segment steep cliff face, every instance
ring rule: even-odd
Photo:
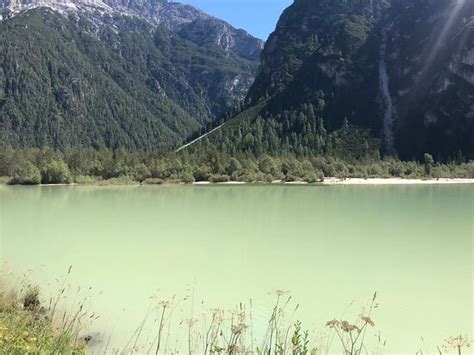
[[[297,0],[282,15],[275,31],[270,37],[262,54],[262,64],[256,79],[247,96],[248,102],[253,105],[268,99],[264,110],[276,113],[297,107],[304,103],[311,103],[319,107],[321,115],[330,129],[340,128],[344,116],[352,123],[370,130],[384,141],[383,149],[386,154],[398,154],[404,158],[420,157],[425,151],[446,158],[455,156],[460,150],[466,157],[474,154],[474,100],[473,63],[474,51],[473,30],[474,2],[470,0]]]
[[[474,2],[469,0],[421,0],[419,1],[396,1],[384,19],[383,25],[387,31],[387,64],[391,81],[391,92],[396,110],[393,117],[396,145],[401,156],[408,158],[426,151],[436,155],[455,157],[459,150],[466,155],[474,154]]]
[[[237,36],[240,32],[224,22],[209,16],[191,7],[168,3],[164,1],[119,3],[96,1],[51,1],[47,0],[17,1],[4,0],[3,5],[3,19],[0,23],[0,124],[1,144],[11,144],[15,146],[76,146],[110,147],[123,146],[131,149],[161,147],[169,147],[225,112],[243,98],[253,81],[258,61],[252,58],[258,56],[260,41],[241,31],[247,42],[239,40]],[[203,38],[198,38],[195,31],[188,30],[186,26],[200,26]],[[98,82],[91,80],[90,75],[96,76]]]
[[[178,33],[183,37],[199,44],[214,43],[227,52],[231,51],[245,58],[253,60],[258,60],[264,44],[262,40],[255,38],[243,30],[236,29],[224,21],[211,16],[192,6],[164,0],[130,1],[105,0],[108,5],[115,10],[145,19],[154,25],[163,24],[173,31]]]

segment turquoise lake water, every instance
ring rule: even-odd
[[[63,308],[72,307],[85,297],[88,309],[100,316],[85,329],[101,341],[94,349],[103,349],[110,336],[110,347],[122,348],[149,310],[161,299],[174,299],[177,307],[173,318],[177,324],[216,307],[228,309],[251,299],[255,336],[262,332],[271,313],[277,289],[286,290],[292,298],[290,308],[299,306],[291,321],[299,319],[327,352],[338,352],[336,342],[327,337],[326,321],[335,318],[355,319],[377,290],[380,305],[373,314],[376,326],[367,337],[373,347],[379,330],[383,339],[387,339],[387,352],[399,354],[434,351],[448,336],[462,334],[473,335],[473,263],[474,185],[434,186],[227,186],[179,186],[103,188],[93,187],[0,187],[0,242],[3,276],[13,284],[22,278],[40,284],[46,298],[57,293],[64,281],[67,286]],[[186,349],[185,344],[174,341],[173,348]],[[155,325],[149,325],[145,331],[152,337]],[[71,264],[71,273],[65,276]]]

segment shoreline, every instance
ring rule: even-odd
[[[342,178],[328,177],[322,182],[310,183],[303,181],[298,181],[286,182],[279,180],[275,180],[271,182],[262,182],[252,183],[240,181],[219,182],[215,183],[207,181],[202,181],[190,183],[164,182],[161,184],[142,184],[138,182],[131,184],[103,184],[99,183],[85,184],[76,183],[66,184],[49,184],[27,185],[16,185],[0,184],[0,187],[15,187],[19,186],[36,187],[133,187],[146,187],[187,185],[194,186],[214,186],[225,185],[229,186],[236,185],[287,185],[330,186],[379,186],[404,185],[474,185],[474,178],[451,178],[429,179],[415,179],[393,178],[370,178],[366,179],[360,178]]]
[[[359,178],[350,178],[346,179],[332,178],[326,178],[324,182],[321,183],[324,185],[441,185],[464,184],[474,184],[474,179],[468,178],[451,178],[429,179],[415,179],[393,178],[371,178],[367,179]]]

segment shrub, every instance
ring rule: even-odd
[[[395,163],[391,165],[389,169],[389,174],[393,177],[399,177],[402,175],[403,171],[402,167],[399,164]]]
[[[160,185],[164,183],[165,182],[161,179],[157,178],[148,178],[142,182],[142,184],[147,185]]]
[[[28,287],[22,295],[2,289],[0,291],[0,353],[3,354],[86,354],[85,342],[79,339],[78,335],[82,328],[81,323],[85,317],[78,314],[69,322],[61,322],[59,318],[53,319],[54,311],[49,310],[41,307],[38,288],[34,287]],[[65,319],[70,319],[69,315],[64,314]]]
[[[209,170],[209,167],[205,165],[203,165],[203,166],[195,168],[193,174],[195,181],[209,181],[211,174]]]
[[[71,174],[69,168],[65,162],[61,160],[53,160],[46,164],[41,173],[41,181],[46,184],[68,184],[72,182]]]
[[[251,183],[256,182],[257,178],[256,179],[256,174],[252,172],[247,172],[249,171],[245,172],[241,175],[239,176],[238,180],[241,181],[248,183]]]
[[[384,172],[382,168],[379,164],[374,164],[376,163],[369,165],[367,172],[370,178],[371,177],[380,177],[384,175]]]
[[[270,183],[271,183],[275,180],[276,180],[273,175],[269,174],[266,174],[265,177],[265,182]]]
[[[432,175],[434,160],[432,156],[430,154],[426,153],[424,155],[424,164],[425,174],[429,176],[431,176]]]
[[[9,183],[13,185],[36,185],[41,183],[41,174],[38,168],[29,161],[25,161],[15,168],[12,178]]]
[[[180,180],[185,183],[187,184],[191,184],[191,183],[195,182],[195,179],[193,175],[190,171],[184,171],[180,176]]]
[[[139,182],[141,182],[151,177],[151,173],[147,166],[146,165],[142,163],[137,165],[133,168],[133,172],[132,175],[133,179]]]
[[[102,186],[120,186],[133,185],[137,185],[138,183],[127,176],[121,176],[123,177],[112,178],[105,180],[98,181],[97,185]]]
[[[287,174],[285,177],[284,181],[287,182],[295,182],[299,180],[299,178],[291,174]]]
[[[316,171],[317,180],[320,182],[324,182],[325,177],[323,171],[319,170]]]
[[[266,174],[270,174],[275,175],[279,172],[276,171],[278,170],[277,165],[274,160],[274,159],[268,156],[264,156],[259,162],[259,170],[262,172]]]
[[[230,181],[230,177],[227,175],[213,175],[210,177],[210,181],[213,183],[221,183],[228,182]]]
[[[282,171],[285,175],[286,176],[285,180],[289,181],[293,181],[301,179],[305,174],[305,173],[303,169],[303,165],[298,161],[293,159],[289,159],[282,163]]]
[[[233,175],[233,174],[238,172],[242,167],[241,163],[236,159],[235,158],[231,158],[226,169],[226,170],[229,175]]]
[[[337,174],[335,166],[332,164],[328,163],[324,165],[323,170],[324,176],[332,177],[336,177]]]
[[[99,179],[93,177],[88,175],[79,175],[74,178],[74,182],[81,185],[93,185],[97,183]]]
[[[314,173],[310,173],[306,175],[303,180],[308,183],[316,183],[318,180],[317,175]]]
[[[24,295],[23,294],[22,303],[24,308],[26,309],[35,311],[39,309],[40,304],[39,297],[39,288],[30,286],[31,287],[28,287]]]

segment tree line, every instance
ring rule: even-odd
[[[368,159],[354,160],[342,159],[334,155],[300,156],[293,154],[284,154],[273,156],[267,154],[257,155],[250,153],[240,153],[233,155],[218,150],[214,147],[192,154],[186,151],[178,154],[140,151],[130,152],[122,148],[113,150],[109,149],[71,149],[57,150],[49,148],[33,148],[16,150],[8,147],[0,150],[0,176],[5,176],[2,181],[12,184],[66,184],[73,183],[86,184],[105,183],[109,182],[118,184],[131,183],[158,184],[163,183],[189,183],[202,181],[217,182],[237,181],[246,182],[272,182],[278,180],[286,182],[303,181],[310,183],[322,182],[326,177],[349,178],[388,178],[392,177],[409,178],[474,178],[474,163],[454,162],[443,164],[435,161],[431,155],[426,154],[423,161],[414,161],[406,162],[391,158],[382,159],[375,157]]]

